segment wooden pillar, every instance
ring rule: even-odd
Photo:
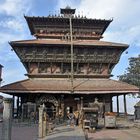
[[[83,97],[81,97],[81,111],[83,108]]]
[[[64,118],[65,107],[64,106],[64,95],[61,95],[61,103],[60,107],[61,105],[62,114],[62,118]]]
[[[12,125],[12,99],[10,98],[5,98],[4,101],[4,105],[3,116],[2,131],[2,140],[11,140]]]
[[[57,104],[56,108],[56,112],[55,116],[58,117],[59,117],[59,106]]]
[[[19,95],[17,98],[17,118],[19,115]]]
[[[20,100],[20,114],[22,117],[22,107],[23,101],[23,97],[21,95]]]
[[[126,95],[124,93],[124,108],[125,118],[127,116],[127,112],[126,101]]]
[[[80,111],[80,97],[78,101],[77,99],[77,110]]]
[[[13,95],[12,106],[12,116],[14,119],[14,112],[15,100],[15,95]]]
[[[117,96],[117,116],[119,116],[119,96]]]
[[[105,103],[105,97],[103,95],[103,117],[106,111],[105,108],[106,101]]]
[[[112,96],[110,96],[110,111],[113,112],[113,105]]]

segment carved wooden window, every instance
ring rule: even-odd
[[[95,73],[99,74],[101,70],[100,65],[101,64],[93,64],[92,69],[93,73],[94,73],[97,74]]]
[[[39,66],[39,73],[47,73],[50,66],[48,63],[40,63]]]
[[[69,74],[71,71],[71,65],[68,63],[64,63],[63,66],[63,73],[65,74]]]
[[[29,66],[29,73],[34,74],[38,73],[38,64],[36,63],[30,63]]]
[[[51,64],[51,73],[53,74],[57,74],[61,72],[60,68],[61,70],[61,64],[57,63],[53,63],[55,64]]]
[[[79,74],[87,74],[87,64],[82,63],[80,64],[79,65]]]

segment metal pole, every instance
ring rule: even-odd
[[[71,15],[69,19],[70,21],[70,32],[71,46],[71,93],[75,92],[74,91],[73,82],[74,76],[73,63],[73,41],[72,28],[72,22]]]

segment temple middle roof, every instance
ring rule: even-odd
[[[16,41],[12,41],[9,43],[13,46],[24,45],[48,45],[46,44],[51,45],[70,45],[70,41],[68,41],[57,39],[36,39],[32,40],[24,40]],[[73,43],[73,45],[81,47],[84,46],[84,47],[89,46],[93,47],[96,46],[107,47],[105,46],[110,47],[115,47],[126,48],[129,46],[126,44],[111,42],[104,41],[94,40],[74,40]]]

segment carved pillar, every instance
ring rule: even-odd
[[[117,96],[117,116],[119,116],[119,96]]]
[[[127,116],[127,112],[126,99],[126,95],[124,93],[124,108],[125,118]]]

